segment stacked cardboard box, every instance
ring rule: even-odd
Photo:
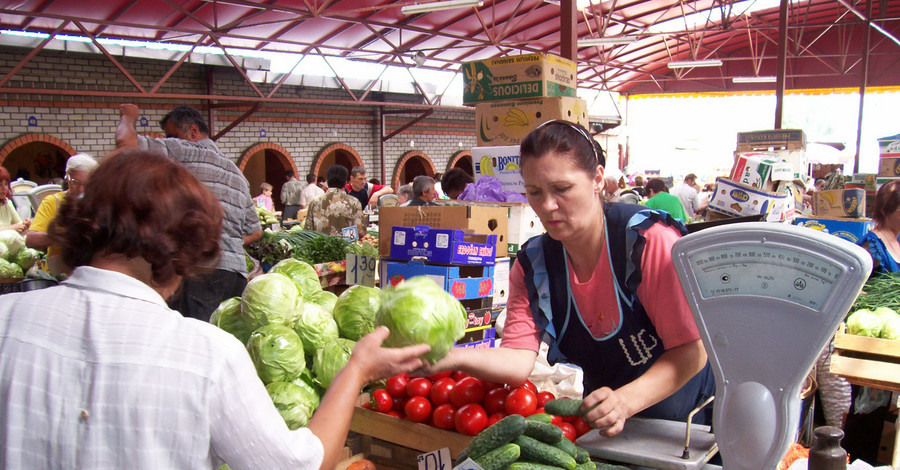
[[[709,201],[709,220],[715,220],[724,218],[765,215],[765,220],[779,222],[791,221],[803,206],[803,184],[808,176],[809,168],[805,150],[806,139],[802,130],[771,130],[738,133],[737,146],[734,156],[734,164],[728,178],[718,178],[714,192]]]

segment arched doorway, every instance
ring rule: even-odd
[[[447,171],[454,168],[460,168],[468,174],[474,177],[474,167],[471,152],[468,150],[460,150],[452,155],[447,166]]]
[[[283,205],[280,198],[282,185],[286,182],[284,173],[288,170],[292,170],[299,180],[305,182],[305,175],[300,175],[288,151],[279,145],[272,143],[259,143],[247,149],[240,158],[238,167],[248,180],[251,196],[255,197],[261,193],[260,184],[266,181],[274,187],[272,196],[276,211],[283,211]]]
[[[65,167],[68,157],[77,153],[73,147],[59,138],[45,134],[25,134],[9,141],[0,150],[0,162],[9,172],[13,180],[20,178],[32,181],[40,185],[49,183],[51,179],[65,177]]]
[[[394,170],[391,182],[392,186],[396,190],[400,186],[412,182],[415,177],[422,175],[434,176],[435,172],[435,168],[431,159],[423,152],[416,150],[412,150],[403,154],[400,158]]]
[[[327,170],[334,165],[340,165],[344,166],[349,170],[356,166],[364,166],[360,156],[351,146],[341,143],[331,143],[322,148],[313,160],[312,173],[320,177],[326,177]],[[371,173],[370,177],[375,175],[374,171],[368,169],[367,173]]]

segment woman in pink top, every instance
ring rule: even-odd
[[[548,361],[573,363],[584,369],[586,423],[610,436],[620,433],[627,419],[635,415],[683,421],[697,404],[714,393],[714,381],[695,323],[671,262],[671,246],[684,232],[684,227],[665,213],[630,204],[602,203],[605,158],[602,150],[582,126],[563,121],[550,121],[531,132],[521,143],[520,164],[529,203],[540,218],[547,233],[529,240],[521,249],[510,274],[510,292],[501,348],[489,349],[456,349],[428,372],[457,369],[486,380],[515,384],[524,382],[531,373],[541,341],[549,343]],[[694,421],[711,422],[711,411],[697,416]]]

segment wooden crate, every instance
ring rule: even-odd
[[[357,406],[354,411],[350,426],[350,430],[356,433],[400,446],[412,450],[418,451],[416,455],[433,451],[448,447],[453,458],[469,445],[473,438],[459,433],[401,419],[385,414],[362,408]],[[359,404],[367,402],[369,397],[365,394],[360,397]],[[417,463],[413,460],[413,468],[417,468]]]
[[[900,341],[896,341],[846,334],[844,324],[842,324],[835,336],[835,351],[832,357],[830,371],[834,374],[844,377],[853,384],[872,387],[887,390],[900,391]]]

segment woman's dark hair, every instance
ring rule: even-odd
[[[326,178],[327,184],[329,188],[343,188],[347,183],[349,179],[349,173],[346,167],[339,165],[332,165],[327,171]]]
[[[660,178],[654,178],[649,180],[644,188],[644,193],[645,197],[649,197],[651,191],[655,193],[665,192],[669,192],[667,187],[664,181]]]
[[[882,185],[878,190],[875,197],[873,214],[873,218],[878,226],[883,225],[886,221],[888,216],[900,207],[900,180],[892,180]]]
[[[460,193],[464,191],[467,185],[474,182],[473,177],[460,168],[452,168],[441,177],[441,190],[448,194],[451,192]]]
[[[93,173],[85,187],[82,198],[66,199],[48,230],[51,239],[62,247],[63,260],[71,267],[88,265],[99,255],[121,254],[128,258],[141,257],[152,266],[152,282],[156,285],[166,284],[175,276],[186,276],[210,270],[204,266],[214,266],[219,257],[223,210],[218,200],[183,166],[162,156],[145,151],[133,151],[106,158]]]
[[[520,145],[520,169],[529,158],[539,158],[551,152],[563,154],[567,153],[571,155],[576,166],[592,175],[595,174],[597,165],[605,166],[605,155],[603,149],[599,145],[582,126],[566,121],[556,120],[544,123],[528,134],[522,141]]]

